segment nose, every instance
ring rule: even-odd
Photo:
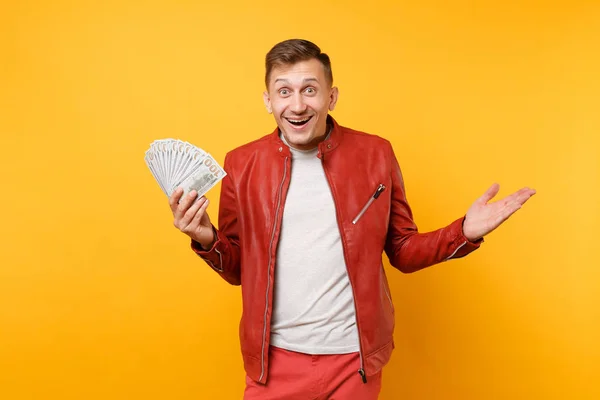
[[[290,106],[290,110],[295,113],[297,114],[301,114],[305,111],[306,111],[307,106],[301,93],[296,93],[293,97]]]

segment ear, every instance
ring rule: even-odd
[[[263,94],[263,100],[266,108],[269,114],[273,113],[272,112],[270,96],[269,97],[268,91],[264,91]]]
[[[334,110],[338,99],[339,92],[337,87],[332,87],[331,92],[330,90],[329,106],[329,110],[332,111]]]

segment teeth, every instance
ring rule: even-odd
[[[288,117],[288,121],[294,123],[300,123],[307,122],[310,118],[311,117],[301,120],[297,120],[289,119]]]

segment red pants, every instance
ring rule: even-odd
[[[375,375],[367,377],[367,384],[363,383],[362,379],[358,372],[360,368],[359,353],[336,355],[311,355],[294,352],[270,346],[269,374],[266,386],[256,382],[246,376],[246,387],[243,400],[273,400],[277,399],[288,400],[377,400],[381,387],[381,371]]]

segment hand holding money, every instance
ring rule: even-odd
[[[197,193],[193,190],[183,197],[184,192],[182,188],[177,188],[173,193],[169,200],[170,205],[174,218],[174,226],[181,231],[200,244],[206,250],[210,249],[215,239],[210,219],[206,211],[209,204],[209,200],[203,196],[196,202]]]
[[[210,248],[215,239],[210,219],[206,211],[209,202],[204,195],[221,180],[226,176],[225,172],[209,153],[189,143],[174,139],[161,139],[153,142],[145,155],[145,162],[164,193],[168,196],[174,219],[174,225],[181,231],[200,244],[206,249]]]

